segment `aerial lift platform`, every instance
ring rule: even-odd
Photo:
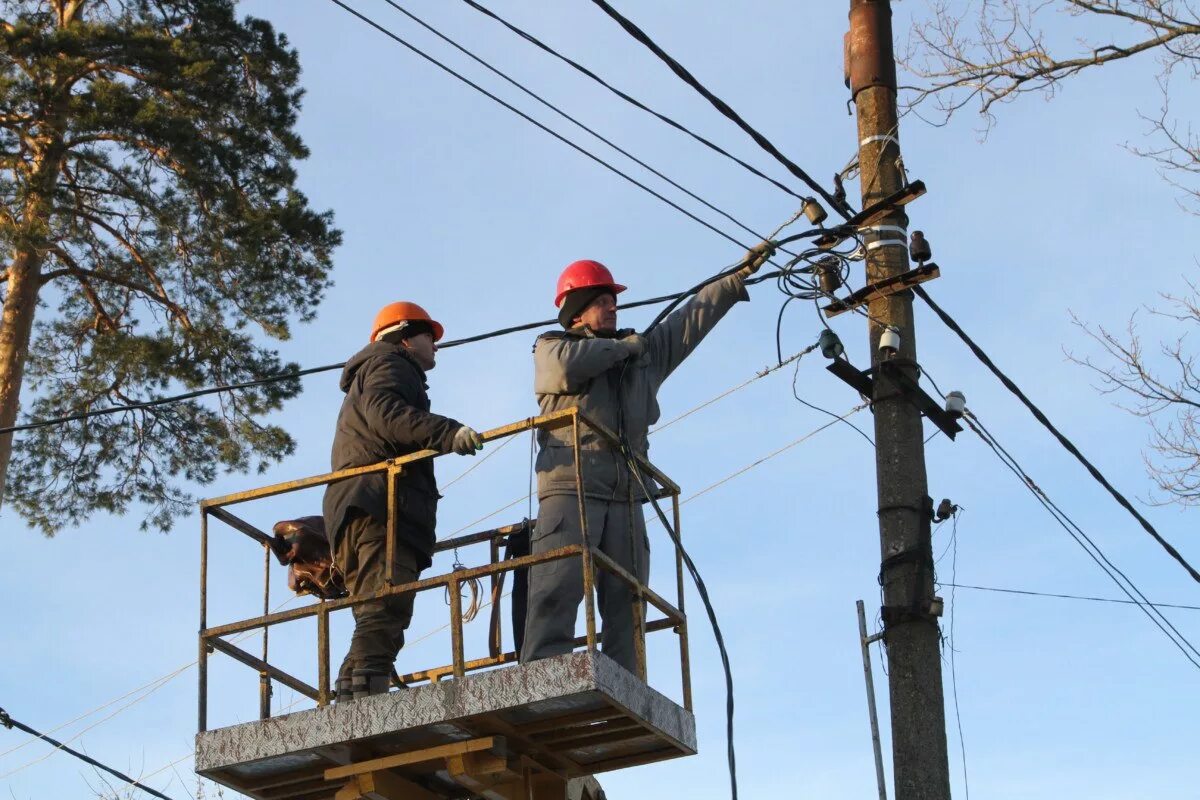
[[[507,540],[537,524],[531,520],[438,542],[438,552],[488,543],[489,562],[408,583],[390,586],[377,594],[320,600],[304,607],[271,613],[268,604],[272,551],[279,542],[229,510],[230,506],[312,488],[371,472],[386,473],[390,486],[412,462],[441,455],[433,451],[207,500],[201,503],[201,614],[199,638],[199,732],[196,738],[196,773],[257,800],[431,800],[435,798],[488,798],[492,800],[601,800],[603,793],[592,775],[697,753],[691,695],[682,555],[676,547],[676,604],[672,604],[590,545],[581,495],[582,543],[536,555],[502,558]],[[449,598],[451,663],[393,678],[402,690],[331,704],[329,615],[379,597],[432,590]],[[506,573],[565,558],[583,570],[585,634],[577,639],[575,652],[519,666],[516,652],[502,650],[500,599]],[[263,616],[212,627],[207,626],[209,522],[215,519],[265,546]],[[593,576],[601,568],[623,580],[642,602],[635,603],[637,674],[627,671],[599,651]],[[209,655],[218,651],[258,672],[260,681],[259,721],[208,730]],[[316,684],[311,684],[269,663],[267,631],[273,626],[316,618]],[[484,432],[485,442],[539,430],[572,429],[577,485],[583,485],[579,447],[584,431],[619,446],[615,435],[574,408]],[[665,629],[678,635],[680,705],[647,684],[645,635]],[[461,589],[472,582],[489,581],[492,607],[486,657],[467,659]],[[273,681],[315,701],[316,708],[273,717],[269,707]],[[671,500],[676,531],[679,526],[679,487],[650,463],[640,459],[642,472],[657,486],[658,498]],[[260,629],[264,633],[261,659],[232,643],[228,637]],[[395,541],[396,510],[389,504],[388,564]],[[647,607],[662,615],[647,621]]]

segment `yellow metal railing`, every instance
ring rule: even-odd
[[[501,559],[501,547],[508,537],[536,523],[529,521],[444,540],[436,545],[437,552],[489,543],[489,563],[394,586],[392,568],[398,521],[394,491],[389,491],[387,559],[387,587],[375,593],[317,602],[301,608],[269,612],[271,537],[229,510],[230,506],[326,485],[363,474],[386,473],[389,488],[403,474],[405,465],[444,454],[429,449],[369,466],[351,468],[201,501],[201,569],[198,730],[207,730],[208,682],[208,655],[218,650],[260,673],[260,719],[269,717],[272,679],[323,705],[330,703],[329,621],[331,613],[390,596],[439,589],[448,590],[451,643],[450,663],[410,673],[401,679],[406,683],[464,677],[468,672],[516,662],[518,653],[502,651],[498,608],[504,573],[560,559],[579,557],[583,573],[586,634],[575,641],[595,653],[597,644],[594,569],[603,569],[627,584],[639,602],[634,602],[635,647],[639,677],[646,679],[645,633],[671,628],[679,637],[681,687],[685,709],[692,709],[682,554],[676,544],[676,602],[675,606],[589,543],[579,432],[584,425],[617,449],[621,443],[612,432],[574,408],[525,420],[481,433],[484,442],[510,437],[526,431],[571,429],[583,543],[518,558]],[[207,622],[210,516],[262,544],[265,550],[263,615],[210,628]],[[317,683],[316,687],[268,663],[268,631],[273,625],[315,617],[317,624]],[[489,632],[489,656],[468,660],[465,653],[461,588],[466,582],[490,579],[493,610]],[[658,486],[657,497],[672,499],[675,530],[680,530],[679,487],[652,464],[638,456],[640,470]],[[264,633],[262,659],[231,643],[226,637],[259,629]],[[644,615],[647,604],[661,612],[662,618],[647,622]]]

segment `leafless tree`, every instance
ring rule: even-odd
[[[1128,59],[1157,59],[1158,109],[1135,109],[1148,126],[1149,146],[1128,148],[1152,161],[1162,176],[1183,192],[1182,203],[1189,212],[1200,214],[1200,139],[1189,120],[1172,114],[1172,94],[1195,89],[1193,82],[1200,74],[1200,14],[1193,0],[927,0],[929,11],[914,22],[901,63],[915,80],[902,88],[904,106],[933,124],[943,124],[958,111],[976,106],[985,132],[994,124],[996,107],[1029,93],[1053,97],[1065,81],[1078,74]]]
[[[1186,338],[1189,331],[1200,327],[1200,292],[1195,284],[1189,283],[1190,293],[1184,296],[1163,294],[1164,309],[1147,308],[1145,313],[1172,321],[1184,330],[1174,338],[1147,349],[1138,330],[1136,315],[1131,317],[1124,333],[1118,335],[1102,326],[1090,326],[1075,317],[1075,324],[1099,345],[1104,355],[1100,364],[1091,357],[1068,353],[1068,359],[1091,370],[1098,378],[1097,388],[1101,393],[1115,395],[1121,408],[1147,420],[1151,428],[1150,450],[1144,457],[1148,473],[1162,494],[1150,502],[1200,505],[1200,365],[1195,354],[1188,351]]]

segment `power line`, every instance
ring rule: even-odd
[[[147,409],[210,395],[260,386],[325,372],[344,369],[346,361],[337,363],[281,373],[241,383],[219,385],[141,402],[88,410],[0,428],[0,435],[20,432],[58,425],[110,414]],[[558,319],[548,319],[503,328],[439,344],[438,349],[446,349],[482,341],[518,332],[558,325]],[[689,290],[622,304],[619,308],[626,310],[667,302],[690,294],[694,290]],[[779,276],[781,272],[770,272],[747,279],[745,285],[754,285]]]
[[[400,5],[394,0],[383,0],[393,8],[527,95],[653,174],[670,185],[711,210],[719,214],[748,233],[760,240],[765,238],[735,217],[686,188],[666,175],[557,106],[551,103],[516,80]]]
[[[912,286],[913,290],[934,312],[967,346],[972,352],[1033,415],[1058,441],[1072,455],[1083,465],[1095,480],[1109,492],[1111,496],[1137,520],[1141,525],[1189,574],[1195,581],[1200,582],[1200,573],[1188,563],[1178,550],[1161,536],[1150,522],[1134,508],[1131,504],[1080,451],[1047,417],[971,338],[948,313],[943,310],[920,286]]]
[[[1138,601],[1126,599],[1044,592],[1018,589],[984,586],[956,583],[944,583],[945,586],[975,590],[1028,596],[1098,602],[1113,604],[1140,605]],[[1200,611],[1200,606],[1153,602],[1148,602],[1145,604],[1157,608],[1169,608],[1187,610]]]
[[[768,182],[785,193],[802,200],[807,199],[784,184],[765,174],[753,166],[671,118],[666,116],[612,85],[586,67],[559,52],[528,32],[516,26],[474,0],[463,0],[467,5],[499,23],[522,38],[570,66],[633,106],[653,116],[712,150],[736,163],[754,175]]]
[[[12,718],[4,709],[0,707],[0,725],[10,729],[15,728],[44,740],[58,749],[63,751],[92,766],[105,771],[126,783],[162,800],[173,800],[166,795],[142,784],[139,780],[133,778],[86,755],[69,747],[62,743]]]
[[[747,246],[707,221],[699,217],[650,187],[552,129],[420,49],[389,29],[339,0],[329,0],[334,4],[425,60],[479,92],[487,97],[588,158],[658,199],[719,236],[743,248]]]
[[[622,15],[605,0],[591,0],[635,39],[649,49],[681,79],[704,97],[724,116],[733,122],[761,147],[778,161],[792,174],[821,196],[847,220],[853,213],[845,201],[831,195],[801,168],[787,157],[762,134],[750,125],[727,104],[709,90],[685,68],[668,54],[634,23]]]
[[[1112,563],[1090,537],[1053,502],[1020,465],[987,430],[973,413],[969,413],[962,418],[971,430],[976,433],[1010,471],[1014,473],[1026,488],[1101,569],[1121,590],[1184,655],[1195,666],[1200,669],[1200,663],[1187,649],[1200,656],[1200,652],[1188,641],[1162,613],[1148,604],[1148,600],[1126,575]],[[1140,599],[1134,597],[1135,592]]]

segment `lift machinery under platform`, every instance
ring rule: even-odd
[[[316,487],[370,472],[386,473],[390,485],[411,462],[440,455],[424,451],[398,459],[202,501],[199,732],[196,739],[196,772],[202,776],[258,800],[429,800],[433,798],[488,798],[492,800],[600,800],[604,794],[592,775],[697,753],[695,723],[692,711],[682,555],[676,548],[676,601],[673,605],[590,545],[583,513],[584,542],[536,555],[502,558],[507,538],[536,524],[535,520],[440,541],[438,551],[489,543],[490,562],[470,569],[456,562],[454,571],[387,588],[373,595],[321,600],[301,608],[269,612],[271,538],[250,522],[228,511],[229,506]],[[449,597],[451,663],[403,676],[404,689],[334,704],[330,690],[329,617],[334,612],[383,596],[431,590]],[[499,608],[505,574],[535,564],[569,558],[584,571],[584,635],[576,639],[577,651],[518,666],[516,652],[503,652]],[[264,615],[211,628],[207,625],[209,518],[220,521],[264,545]],[[628,671],[598,651],[593,571],[603,569],[620,578],[642,602],[634,604],[638,675]],[[259,720],[208,730],[209,654],[220,651],[259,674]],[[316,686],[269,663],[266,632],[273,626],[314,617],[317,624]],[[617,447],[614,434],[572,408],[483,433],[485,442],[529,431],[571,428],[578,485],[582,486],[580,443],[600,438]],[[680,704],[646,683],[645,634],[663,630],[678,634]],[[461,587],[489,580],[493,608],[486,657],[466,659]],[[314,701],[317,707],[272,717],[270,703],[272,681],[286,686]],[[676,530],[679,524],[679,487],[644,459],[641,470],[656,483],[659,498],[672,501]],[[228,637],[263,630],[262,658],[237,647]],[[389,528],[395,530],[394,508],[389,509]],[[646,608],[662,614],[647,621]]]

